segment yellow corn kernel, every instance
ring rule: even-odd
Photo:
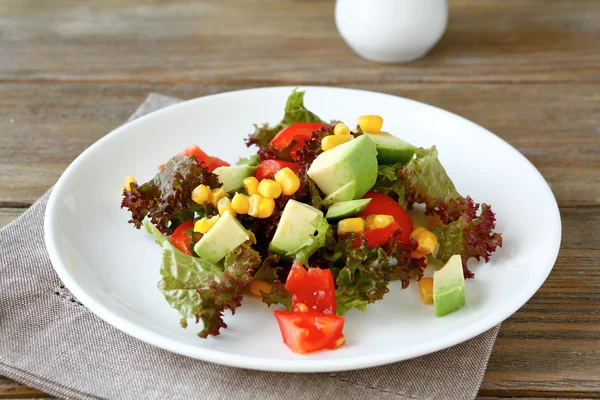
[[[338,222],[338,234],[340,235],[352,232],[363,232],[365,229],[365,221],[361,218],[348,218],[342,220]]]
[[[384,228],[386,227],[395,221],[394,217],[389,215],[376,215],[373,219],[373,228],[376,229]]]
[[[349,135],[350,133],[350,131],[348,127],[343,123],[337,123],[333,131],[334,135]]]
[[[247,192],[248,196],[251,196],[258,193],[258,188],[259,182],[256,177],[250,176],[252,177],[248,177],[243,180],[243,184]]]
[[[416,240],[414,241],[418,241],[417,237],[418,237],[419,234],[425,231],[426,231],[426,229],[422,227],[417,227],[411,232],[410,237],[410,238]]]
[[[358,118],[357,123],[359,125],[363,132],[371,133],[376,134],[380,133],[383,123],[383,117],[376,115],[364,115]]]
[[[257,194],[253,194],[249,199],[249,206],[248,215],[257,218],[259,217],[259,207],[262,201],[263,201],[263,197],[261,195]]]
[[[423,277],[418,281],[418,285],[419,291],[422,301],[426,304],[433,304],[433,279],[429,277]]]
[[[365,220],[365,228],[366,230],[370,230],[375,229],[373,225],[374,224],[374,220],[377,215],[378,214],[370,214],[372,215],[368,215],[364,220]]]
[[[217,188],[212,190],[210,195],[209,200],[213,205],[217,206],[218,201],[222,199],[222,198],[226,196],[226,193],[224,189],[220,188]]]
[[[126,176],[124,180],[123,189],[127,191],[131,191],[131,189],[130,184],[134,182],[135,182],[135,178],[132,176]]]
[[[194,225],[194,231],[197,232],[204,234],[208,232],[216,223],[219,219],[219,216],[213,216],[213,217],[206,219],[208,218],[203,218],[199,220],[196,221]]]
[[[266,218],[270,217],[273,213],[275,208],[275,204],[274,199],[266,197],[263,197],[263,198],[259,205],[258,210],[258,217],[261,218]]]
[[[330,150],[344,143],[351,141],[355,137],[349,134],[347,135],[333,135],[327,136],[322,139],[321,146],[322,150],[325,151]]]
[[[198,185],[197,187],[193,189],[191,196],[192,200],[198,204],[202,204],[208,201],[210,197],[211,193],[211,190],[209,186],[203,185]]]
[[[235,216],[237,215],[231,206],[231,202],[228,197],[224,197],[218,201],[217,204],[217,208],[220,215],[223,216],[225,212],[229,211],[233,213],[234,217]]]
[[[241,214],[247,214],[249,209],[249,200],[248,196],[238,193],[236,193],[231,201],[231,207],[236,213]]]
[[[423,254],[432,254],[436,249],[438,245],[438,240],[435,234],[429,231],[425,230],[417,235],[416,239],[419,245],[416,251],[417,251]]]
[[[259,195],[268,198],[278,198],[282,192],[282,188],[280,184],[273,180],[269,179],[264,179],[260,181],[257,190]]]
[[[293,311],[296,312],[308,312],[309,310],[308,306],[306,304],[302,303],[298,303],[294,306]]]
[[[263,280],[257,279],[253,280],[250,285],[250,290],[251,294],[258,297],[262,297],[262,296],[261,292],[268,293],[270,293],[272,289],[272,284]]]
[[[293,195],[300,187],[300,180],[296,174],[288,167],[286,167],[277,172],[274,176],[275,181],[281,186],[282,192],[285,195]]]

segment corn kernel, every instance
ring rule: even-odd
[[[333,131],[334,135],[349,135],[350,133],[350,131],[348,127],[343,123],[337,123]]]
[[[215,225],[219,218],[219,216],[214,216],[210,218],[203,218],[199,220],[196,221],[194,225],[194,231],[197,232],[204,234],[206,233]]]
[[[419,234],[425,231],[426,231],[426,229],[422,227],[417,227],[411,232],[410,237],[410,238],[416,240],[414,241],[418,241],[417,237],[418,237]]]
[[[282,188],[280,184],[273,180],[269,179],[264,179],[259,182],[258,188],[258,194],[264,197],[269,198],[278,198],[282,192]]]
[[[231,201],[231,207],[236,213],[241,214],[247,214],[249,209],[249,200],[248,196],[238,193],[236,193]]]
[[[376,115],[364,115],[358,118],[357,123],[359,125],[363,132],[371,133],[376,134],[380,133],[383,123],[383,117]]]
[[[277,172],[274,177],[275,181],[281,186],[282,192],[285,195],[293,195],[300,187],[300,180],[296,174],[288,167],[286,167]]]
[[[210,202],[216,207],[219,200],[220,200],[227,195],[224,189],[220,188],[212,189],[209,199]]]
[[[131,191],[131,187],[130,184],[134,182],[135,182],[135,178],[132,176],[126,176],[124,180],[123,189],[127,191]]]
[[[436,249],[438,245],[438,240],[435,234],[429,231],[425,230],[418,234],[416,238],[419,245],[417,251],[423,254],[432,254]]]
[[[257,194],[253,194],[249,199],[249,206],[248,215],[257,218],[259,217],[259,208],[261,201],[262,203],[263,198],[261,195]]]
[[[258,210],[258,217],[261,218],[266,218],[270,217],[273,213],[275,208],[275,204],[274,199],[266,197],[263,197],[263,198],[259,205]]]
[[[429,277],[423,277],[418,281],[418,285],[419,291],[422,301],[426,304],[433,304],[433,279]]]
[[[365,229],[365,221],[361,218],[348,218],[342,220],[338,222],[338,234],[344,234],[352,232],[363,232]]]
[[[223,216],[225,212],[230,211],[232,212],[234,216],[236,215],[235,211],[234,211],[231,206],[231,202],[228,197],[224,197],[218,201],[217,204],[217,208],[220,215]]]
[[[351,141],[355,137],[352,135],[331,135],[323,138],[321,143],[321,147],[323,151],[330,150],[344,143]]]
[[[296,312],[308,312],[309,310],[308,306],[306,304],[302,303],[299,303],[295,305],[293,311]]]
[[[333,344],[333,349],[336,349],[342,346],[346,343],[344,335],[342,334],[338,339],[337,338]]]
[[[250,291],[253,295],[258,297],[262,297],[262,296],[261,292],[268,293],[270,293],[272,289],[272,284],[263,280],[257,279],[256,279],[250,283]]]
[[[384,228],[388,226],[395,221],[394,217],[389,215],[375,215],[375,216],[373,220],[373,224],[374,229],[379,229]]]
[[[198,185],[197,187],[193,189],[191,196],[192,200],[198,204],[202,204],[208,201],[210,197],[211,193],[211,190],[209,186],[203,185]]]
[[[250,176],[252,177],[248,177],[243,180],[243,184],[247,192],[248,196],[251,196],[258,193],[258,188],[259,182],[257,178]]]

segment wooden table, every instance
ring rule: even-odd
[[[17,217],[55,183],[62,171],[82,150],[123,122],[151,91],[187,98],[244,88],[285,84],[298,85],[317,84],[369,89],[419,100],[452,111],[488,128],[516,147],[538,168],[550,184],[559,203],[563,224],[562,247],[554,270],[540,291],[521,309],[503,324],[480,391],[481,398],[521,397],[600,398],[600,118],[600,0],[451,0],[449,29],[437,47],[424,59],[405,65],[380,65],[367,62],[354,55],[338,36],[333,20],[334,1],[307,0],[135,1],[123,0],[38,2],[18,0],[0,2],[0,227]],[[45,394],[0,376],[0,398],[43,398]],[[528,201],[515,195],[515,206]]]

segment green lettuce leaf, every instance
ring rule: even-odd
[[[309,259],[316,251],[325,246],[330,228],[329,224],[325,218],[321,216],[317,216],[313,222],[313,225],[317,231],[315,235],[308,238],[306,242],[293,251],[287,254],[288,257],[292,257],[303,265],[308,266],[309,264]]]
[[[252,156],[244,158],[245,157],[240,157],[236,163],[236,165],[240,165],[257,166],[259,165],[261,161],[260,158],[256,155],[252,155]]]
[[[284,116],[280,124],[289,125],[300,122],[323,122],[318,116],[307,109],[304,105],[304,99],[305,91],[301,91],[294,89],[288,98],[286,103]]]
[[[378,175],[377,180],[372,190],[373,191],[382,193],[394,199],[405,208],[407,207],[405,199],[404,181],[399,176],[399,167],[403,166],[400,164],[393,164],[391,165],[379,165],[378,170]]]

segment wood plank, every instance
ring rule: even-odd
[[[339,36],[334,23],[334,2],[329,0],[294,1],[288,0],[242,0],[190,2],[184,0],[140,3],[118,0],[108,0],[82,3],[75,0],[59,0],[51,2],[8,0],[0,3],[0,79],[41,80],[111,80],[202,83],[207,82],[319,83],[326,84],[373,82],[423,82],[434,81],[491,82],[600,81],[600,37],[597,23],[600,12],[600,2],[594,0],[564,1],[530,0],[458,0],[450,2],[450,17],[448,29],[438,46],[424,59],[405,65],[384,65],[367,62],[354,55]]]
[[[595,207],[581,208],[562,208],[563,231],[561,251],[556,264],[547,281],[531,300],[516,313],[503,323],[486,372],[480,392],[482,397],[573,397],[600,398],[600,297],[600,275],[597,270],[600,260],[600,207]],[[0,378],[0,399],[16,391],[24,398],[28,389],[5,378]],[[17,217],[24,209],[0,209],[0,226]]]
[[[560,206],[600,206],[600,92],[600,84],[533,84],[511,85],[487,84],[402,84],[390,84],[348,85],[356,88],[380,91],[418,100],[449,110],[474,121],[496,133],[518,149],[539,169],[551,186]],[[92,143],[127,119],[149,92],[154,91],[184,98],[191,98],[219,92],[251,87],[256,85],[127,84],[45,83],[0,83],[0,107],[7,117],[0,119],[0,206],[25,206],[31,204],[56,182],[59,175],[74,158]]]
[[[47,399],[54,398],[47,395],[42,392],[35,389],[30,388],[27,386],[16,382],[6,377],[0,376],[0,399],[22,399],[26,398],[31,399],[31,398],[40,399]]]

